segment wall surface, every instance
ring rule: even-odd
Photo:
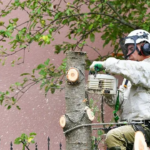
[[[64,91],[58,91],[54,94],[48,93],[47,97],[44,96],[44,91],[40,90],[38,84],[26,92],[23,97],[19,100],[18,104],[21,108],[21,110],[17,110],[14,106],[8,111],[4,106],[0,106],[0,115],[1,119],[0,124],[0,150],[8,150],[10,146],[10,142],[13,142],[15,138],[20,136],[23,133],[30,134],[28,133],[33,132],[38,133],[35,139],[38,144],[39,150],[47,150],[47,137],[49,136],[51,140],[51,149],[55,150],[59,150],[59,143],[62,142],[62,149],[65,150],[65,137],[61,128],[59,125],[59,119],[61,115],[65,114],[65,100]],[[48,46],[43,47],[39,47],[36,43],[31,44],[30,48],[28,53],[27,51],[25,57],[25,62],[22,64],[14,66],[16,67],[11,67],[10,63],[14,58],[18,56],[23,55],[22,52],[19,53],[14,56],[8,57],[5,66],[0,66],[0,91],[4,91],[8,89],[9,86],[17,81],[21,81],[22,77],[19,75],[25,72],[31,72],[31,70],[35,68],[38,64],[43,63],[46,59],[50,58],[51,62],[58,66],[62,61],[62,59],[66,56],[63,54],[58,55],[54,54],[54,49],[53,45],[57,43],[62,43],[65,39],[64,34],[69,31],[65,27],[61,32],[61,34],[55,36],[55,41]],[[100,35],[97,35],[95,43],[91,43],[91,46],[97,44],[101,49],[100,54],[106,54],[111,48],[107,45],[104,50],[102,46],[103,42],[100,38]],[[21,12],[13,12],[9,17],[5,19],[3,18],[1,19],[7,22],[11,16],[20,18],[20,22],[27,19],[25,14]],[[97,57],[97,53],[88,48],[83,50],[87,52],[88,57],[92,60]],[[110,121],[110,118],[112,110],[107,107],[105,113],[107,114],[105,115],[106,121]],[[14,150],[21,150],[20,146],[14,144]],[[8,42],[4,46],[9,47]],[[31,144],[31,149],[34,149]],[[7,2],[3,0],[5,4]],[[86,72],[86,76],[89,74]]]

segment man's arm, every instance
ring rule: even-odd
[[[108,58],[103,65],[106,69],[107,72],[115,74],[121,75],[126,78],[130,81],[131,81],[132,85],[138,85],[146,88],[150,88],[150,79],[149,81],[150,75],[150,62],[144,61],[137,61],[125,60],[121,60],[113,58]]]

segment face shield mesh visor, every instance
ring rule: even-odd
[[[136,40],[142,36],[135,35],[137,36],[131,36],[123,38],[120,39],[119,43],[125,58],[126,59],[132,54],[136,51],[134,50],[138,50],[139,51],[136,45]],[[132,41],[132,42],[125,44],[125,42],[127,39],[131,39],[129,40]]]

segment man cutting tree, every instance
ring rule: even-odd
[[[106,144],[109,150],[121,150],[132,149],[135,137],[135,132],[140,131],[144,134],[146,141],[147,145],[150,146],[150,33],[144,30],[139,29],[131,32],[128,36],[124,38],[124,45],[123,52],[125,55],[126,60],[121,60],[113,58],[109,58],[104,61],[94,61],[90,67],[90,70],[95,71],[100,71],[105,69],[107,71],[105,72],[121,75],[125,78],[122,84],[119,88],[117,94],[115,95],[104,94],[104,99],[107,104],[112,107],[119,109],[120,113],[120,119],[116,114],[117,109],[114,114],[115,116],[115,120],[131,122],[142,122],[142,125],[125,125],[111,130],[107,133],[106,140]]]

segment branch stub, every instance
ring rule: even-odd
[[[79,77],[79,73],[77,69],[75,68],[70,68],[67,73],[67,77],[66,75],[68,81],[70,82],[74,82],[78,81]]]
[[[66,120],[65,115],[62,115],[60,118],[59,122],[61,127],[64,128],[66,124]]]

